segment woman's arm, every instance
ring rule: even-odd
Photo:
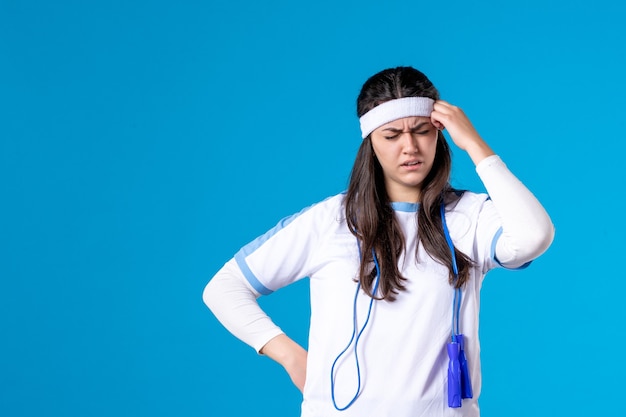
[[[235,261],[231,259],[209,282],[203,291],[203,299],[206,304],[225,328],[235,336],[261,353],[266,355],[283,366],[299,390],[303,389],[306,372],[306,351],[295,342],[286,336],[282,331],[259,306],[257,299],[260,295],[248,283]]]
[[[303,391],[306,377],[307,355],[307,351],[294,341],[284,334],[280,334],[272,339],[261,349],[260,353],[265,354],[283,367],[289,375],[292,381],[301,392]]]
[[[436,101],[431,117],[433,124],[440,129],[445,127],[456,145],[466,151],[476,166],[476,170],[501,218],[502,224],[502,233],[496,245],[495,252],[498,261],[504,266],[512,268],[518,267],[534,259],[546,251],[554,239],[554,227],[547,213],[541,204],[531,192],[509,171],[507,167],[479,135],[461,109],[443,101]]]
[[[496,244],[495,255],[501,265],[511,268],[519,267],[536,258],[546,251],[553,241],[555,230],[550,218],[541,204],[531,192],[508,169],[498,156],[493,155],[480,162],[476,168],[478,174],[486,188],[489,195],[502,221],[502,233]]]
[[[238,338],[258,351],[272,338],[282,333],[281,329],[272,322],[265,312],[261,309],[256,300],[260,295],[249,285],[235,261],[231,258],[209,282],[203,291],[203,299],[205,303],[225,328]]]

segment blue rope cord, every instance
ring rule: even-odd
[[[361,378],[360,365],[358,355],[358,343],[370,319],[373,304],[375,300],[373,297],[370,299],[367,316],[365,322],[357,334],[357,302],[359,291],[361,287],[360,282],[358,282],[354,298],[353,311],[353,330],[349,341],[347,345],[336,358],[333,363],[331,369],[331,396],[334,407],[339,411],[343,411],[350,407],[356,400],[360,394],[361,388]],[[352,399],[343,407],[338,407],[335,396],[335,368],[339,360],[349,349],[354,340],[354,353],[357,372],[357,389]],[[453,342],[457,341],[456,335],[460,334],[460,312],[462,297],[462,290],[459,288],[455,288],[452,307],[453,313],[452,315],[451,336]],[[452,266],[454,277],[454,282],[458,281],[458,270],[454,245],[450,236],[445,217],[445,208],[442,201],[440,209],[444,235],[451,252],[452,260]],[[372,255],[376,270],[376,276],[372,295],[375,296],[378,290],[380,275],[380,269],[376,255],[372,248]],[[357,245],[360,259],[362,257],[360,245],[357,240]]]
[[[361,390],[361,378],[360,365],[358,355],[358,343],[370,319],[374,298],[370,299],[367,316],[365,321],[362,327],[356,336],[353,350],[355,358],[357,373],[357,386],[356,393],[346,406],[342,407],[338,407],[335,397],[335,367],[338,361],[349,348],[355,338],[357,323],[357,300],[360,287],[360,282],[358,283],[354,298],[353,317],[353,331],[349,343],[339,355],[335,359],[331,368],[331,395],[334,407],[339,411],[343,411],[350,407],[355,402],[359,395]],[[372,295],[375,296],[378,289],[380,274],[380,270],[375,251],[372,249],[373,260],[376,268],[376,277]],[[359,255],[361,258],[360,245],[359,247]]]
[[[461,306],[462,292],[460,288],[456,288],[454,293],[452,323],[452,340],[456,342],[455,334],[460,334],[460,310]],[[447,243],[450,249],[452,258],[452,265],[455,285],[458,278],[458,270],[454,246],[451,239],[445,216],[445,209],[443,201],[440,206],[440,210],[444,234]]]

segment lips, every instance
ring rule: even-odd
[[[410,167],[412,166],[416,166],[422,163],[422,162],[417,160],[413,160],[411,161],[407,161],[402,164],[402,166],[406,166]]]

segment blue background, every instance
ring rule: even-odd
[[[0,416],[298,416],[300,396],[280,367],[259,355],[225,331],[200,300],[204,284],[242,245],[271,227],[281,218],[343,189],[360,139],[354,105],[361,84],[374,72],[397,65],[412,65],[424,71],[439,88],[443,98],[462,107],[484,137],[547,207],[558,230],[554,246],[530,268],[520,272],[493,271],[484,282],[481,321],[484,416],[617,415],[622,408],[624,367],[622,338],[625,316],[622,297],[624,216],[620,207],[623,175],[626,82],[624,8],[615,1],[537,0],[519,2],[325,1],[56,1],[0,0]],[[262,305],[293,338],[306,344],[308,283],[301,282],[262,299]],[[468,157],[455,147],[453,181],[456,186],[483,191]]]

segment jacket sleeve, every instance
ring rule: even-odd
[[[270,340],[283,332],[259,306],[257,299],[260,295],[248,282],[234,259],[230,259],[217,273],[206,286],[203,293],[203,300],[223,326],[240,340],[254,348],[258,352]]]
[[[509,268],[516,268],[526,264],[544,253],[553,241],[555,230],[550,218],[546,211],[537,199],[520,180],[516,178],[496,154],[483,160],[477,165],[476,170],[484,185],[501,219],[502,225],[502,231],[496,243],[495,250],[496,259],[503,266]]]

